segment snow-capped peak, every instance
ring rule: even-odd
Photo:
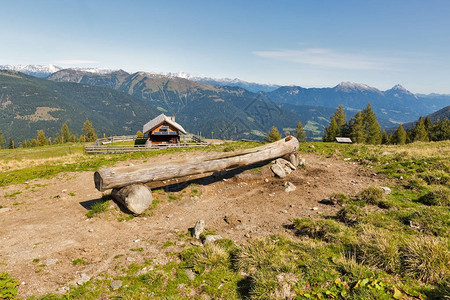
[[[402,86],[403,85],[398,84],[391,88],[391,90],[393,90],[407,92],[409,93],[409,91]]]
[[[338,90],[346,92],[357,90],[360,91],[370,91],[379,92],[379,90],[373,87],[367,86],[369,85],[364,84],[349,82],[342,82],[335,87]]]
[[[40,77],[45,77],[51,74],[59,71],[63,69],[61,67],[50,64],[46,65],[0,65],[0,69],[3,70],[7,70],[21,72],[30,75]]]

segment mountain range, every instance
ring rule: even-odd
[[[132,134],[141,129],[142,125],[159,113],[176,116],[177,120],[190,132],[210,137],[214,131],[214,137],[260,139],[275,124],[280,130],[293,130],[299,120],[303,123],[308,139],[319,139],[338,105],[342,104],[349,118],[358,110],[363,109],[370,102],[383,128],[393,128],[396,124],[417,120],[419,116],[424,116],[450,104],[450,95],[414,95],[398,84],[385,92],[363,84],[344,82],[332,88],[304,88],[297,86],[289,86],[259,85],[237,80],[223,80],[194,78],[188,74],[172,73],[160,74],[144,72],[129,73],[122,70],[90,69],[63,69],[51,66],[20,66],[21,71],[34,75],[29,76],[16,71],[0,71],[0,128],[5,134],[19,140],[36,136],[36,129],[44,129],[48,135],[55,135],[64,121],[68,121],[69,127],[79,132],[85,119],[89,118],[98,134]],[[16,66],[7,66],[9,70],[20,69]]]

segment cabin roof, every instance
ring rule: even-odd
[[[346,137],[337,137],[335,138],[336,142],[341,143],[352,143],[352,140],[350,138]]]
[[[161,124],[165,122],[174,127],[184,134],[186,134],[186,132],[182,126],[174,121],[172,118],[167,116],[163,114],[161,114],[155,118],[151,120],[143,126],[143,133],[145,134],[152,130]]]

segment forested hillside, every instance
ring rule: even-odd
[[[84,121],[89,118],[98,134],[134,134],[141,129],[143,124],[157,115],[156,109],[149,103],[121,92],[112,89],[84,84],[70,83],[59,83],[26,75],[11,71],[0,71],[0,129],[7,138],[12,137],[17,143],[29,138],[35,138],[38,130],[44,130],[47,135],[55,137],[59,131],[63,123],[67,123],[71,131],[80,134]]]

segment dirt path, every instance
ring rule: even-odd
[[[332,215],[340,208],[317,203],[322,199],[327,198],[334,192],[353,194],[366,187],[375,184],[382,185],[383,178],[358,165],[335,158],[320,158],[311,154],[302,156],[306,159],[306,168],[297,170],[283,179],[273,177],[267,165],[259,170],[248,170],[232,177],[221,178],[210,184],[190,186],[185,192],[174,193],[178,200],[168,201],[166,192],[160,190],[154,192],[155,199],[165,199],[147,216],[120,222],[117,216],[121,215],[116,204],[111,201],[110,211],[90,219],[85,216],[88,205],[103,195],[94,188],[93,172],[67,173],[49,180],[34,180],[26,184],[9,186],[0,190],[1,205],[12,209],[0,214],[0,271],[6,271],[22,283],[19,289],[19,296],[39,295],[57,291],[79,280],[81,272],[93,277],[102,272],[114,273],[114,267],[119,264],[125,266],[134,262],[141,263],[144,255],[152,257],[154,265],[164,263],[169,259],[165,252],[172,251],[185,242],[176,241],[179,234],[184,233],[200,219],[204,219],[207,228],[238,243],[244,243],[245,239],[287,232],[283,225],[289,224],[292,218],[315,216],[319,214]],[[295,191],[287,193],[283,185],[288,180],[298,187]],[[176,242],[174,246],[165,249],[161,246],[168,241]],[[83,259],[87,264],[72,265],[75,259]],[[202,194],[198,197],[191,194],[194,188]],[[7,196],[20,191],[16,196]],[[141,247],[145,251],[135,251]]]

